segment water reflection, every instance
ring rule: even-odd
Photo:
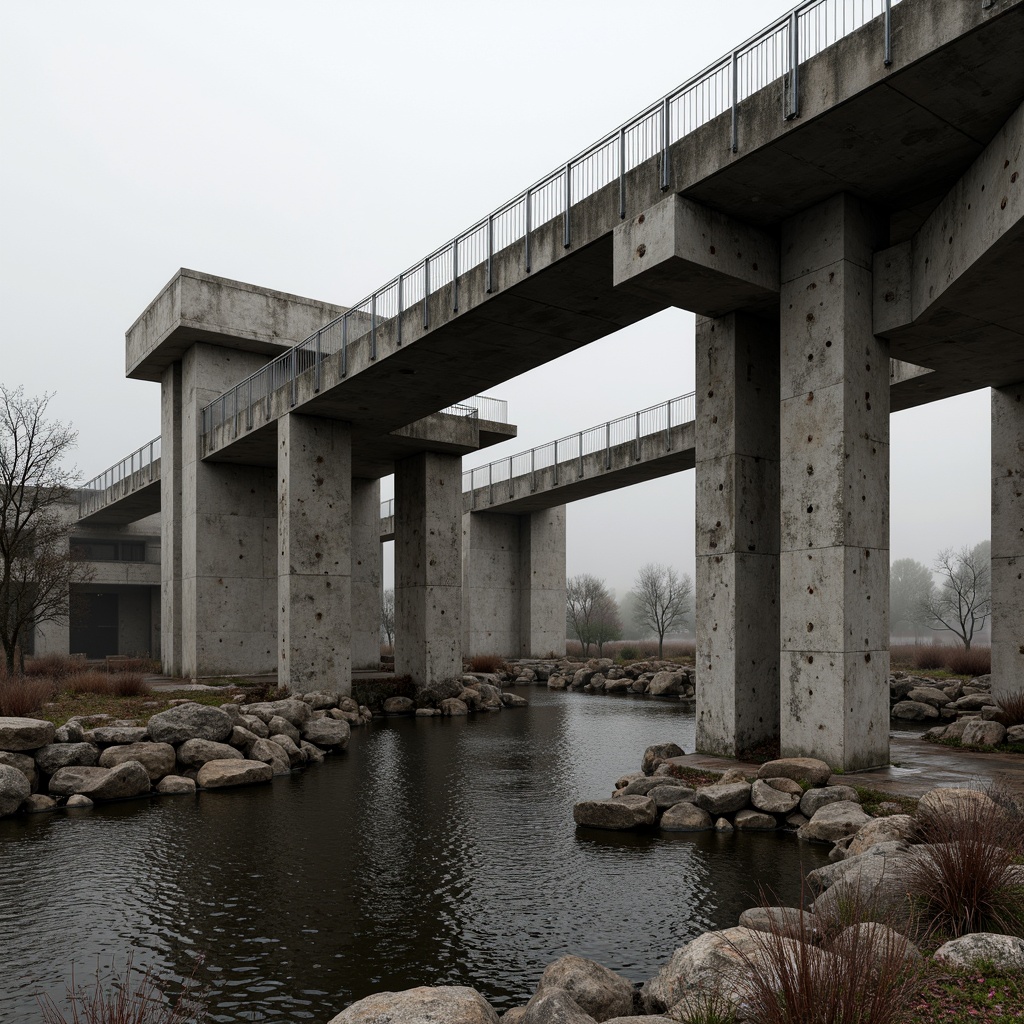
[[[0,955],[6,967],[0,999],[0,1022],[37,1022],[36,991],[62,993],[73,961],[80,979],[134,949],[136,962],[179,978],[189,975],[198,954],[214,1021],[325,1021],[350,1001],[374,991],[437,983],[473,984],[500,1009],[524,1000],[548,961],[569,951],[591,957],[639,981],[653,974],[676,946],[709,927],[728,927],[755,898],[758,880],[790,902],[799,898],[800,856],[808,869],[822,862],[822,851],[785,837],[704,834],[659,836],[575,831],[570,817],[573,801],[606,793],[616,776],[635,769],[647,744],[671,739],[692,750],[694,721],[678,702],[532,691],[530,708],[459,719],[393,720],[355,733],[349,752],[316,769],[260,787],[150,803],[130,802],[79,815],[37,816],[0,822]]]

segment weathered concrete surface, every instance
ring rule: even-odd
[[[782,754],[812,756],[848,771],[888,763],[889,431],[888,343],[871,333],[872,255],[883,227],[876,215],[851,197],[838,196],[786,222],[782,235],[781,368],[781,533],[780,584]]]
[[[380,661],[382,580],[383,572],[380,533],[380,481],[354,478],[351,485],[351,551],[352,669],[378,669]]]
[[[462,675],[461,590],[461,460],[458,456],[426,452],[398,462],[395,474],[396,535],[395,550],[396,643],[395,648],[395,671],[398,676],[409,675],[419,687]]]
[[[992,624],[992,684],[994,697],[1004,696],[1024,688],[1024,382],[1013,387],[992,390],[991,395],[992,523],[991,534]]]
[[[293,414],[278,421],[279,439],[278,484],[278,682],[302,693],[314,688],[342,694],[351,693],[351,576],[352,572],[351,517],[351,442],[348,427],[335,421]]]
[[[696,446],[697,644],[696,661],[700,684],[697,693],[697,748],[708,753],[735,755],[779,738],[779,338],[777,325],[742,313],[716,319],[698,320],[696,350],[697,395]]]

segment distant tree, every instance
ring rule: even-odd
[[[395,591],[391,588],[383,590],[381,608],[381,628],[382,636],[389,647],[394,645],[395,625]]]
[[[619,618],[622,624],[623,639],[630,640],[643,640],[647,632],[637,613],[636,595],[631,591],[627,591],[618,601]]]
[[[688,574],[679,574],[674,567],[649,562],[641,568],[636,578],[633,590],[640,619],[646,629],[650,629],[658,636],[659,648],[658,657],[662,658],[664,638],[675,627],[681,626],[690,608],[690,603],[693,592],[693,582]]]
[[[24,646],[37,625],[68,616],[71,586],[91,579],[91,566],[72,556],[69,538],[73,518],[69,514],[76,472],[62,463],[76,444],[77,434],[69,426],[47,418],[47,407],[51,396],[28,397],[22,388],[11,389],[0,383],[0,641],[9,675],[24,671]]]
[[[931,628],[952,631],[960,640],[966,649],[970,649],[974,634],[983,629],[991,611],[991,593],[990,542],[984,541],[972,548],[964,547],[956,551],[948,548],[939,554],[934,569],[939,578],[939,584],[923,607],[931,622]]]
[[[928,627],[933,618],[925,609],[932,598],[935,584],[931,572],[925,565],[910,558],[893,561],[890,571],[890,632],[897,636],[912,633],[917,640],[919,631]]]
[[[567,631],[580,642],[585,657],[588,653],[590,645],[596,643],[600,652],[604,642],[621,637],[621,624],[618,618],[617,607],[604,582],[591,574],[581,574],[567,579],[567,598],[566,619]]]

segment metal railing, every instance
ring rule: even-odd
[[[142,483],[151,482],[154,478],[156,460],[160,458],[161,438],[158,436],[84,484],[79,490],[79,513],[81,517],[97,510],[108,502],[107,490],[117,484],[129,479],[141,471],[148,470]]]
[[[536,490],[536,472],[554,467],[553,483],[558,486],[560,466],[575,462],[577,475],[572,479],[578,479],[584,472],[583,458],[601,452],[605,453],[605,469],[611,468],[612,449],[626,443],[634,443],[634,458],[641,458],[641,440],[664,434],[666,449],[671,450],[671,430],[695,420],[695,392],[687,394],[617,418],[531,449],[463,472],[463,493],[486,487],[491,491],[491,501],[495,485],[506,484],[509,497],[513,496],[515,480],[529,478],[531,491]]]
[[[385,519],[394,516],[394,500],[393,498],[381,503],[380,510],[380,518]]]
[[[402,314],[421,304],[423,330],[430,329],[430,296],[450,286],[451,311],[459,311],[459,275],[486,263],[486,289],[492,292],[494,255],[522,241],[527,274],[531,269],[530,234],[536,229],[561,216],[564,247],[571,246],[571,207],[618,180],[618,215],[626,217],[625,175],[649,159],[660,157],[661,189],[671,187],[670,146],[706,123],[731,110],[729,147],[736,153],[739,147],[739,103],[785,76],[782,116],[787,120],[799,114],[799,65],[879,16],[885,19],[883,64],[891,64],[891,8],[901,0],[805,0],[794,9],[464,231],[203,409],[203,434],[213,427],[214,417],[206,415],[218,402],[230,409],[236,420],[240,408],[250,429],[254,403],[265,402],[269,418],[271,398],[278,388],[291,384],[291,405],[296,404],[296,376],[312,368],[315,390],[319,391],[321,361],[340,352],[341,377],[347,376],[349,346],[368,336],[370,360],[376,360],[379,327],[395,319],[397,344],[402,345]]]

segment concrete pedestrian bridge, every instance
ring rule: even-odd
[[[350,308],[181,270],[126,333],[127,375],[162,382],[160,467],[142,454],[117,502],[100,498],[92,516],[132,516],[160,491],[163,659],[167,670],[193,675],[278,668],[282,682],[346,689],[352,666],[375,659],[379,578],[379,477],[395,472],[396,669],[423,684],[461,672],[461,656],[489,638],[498,654],[548,653],[564,646],[564,503],[646,472],[696,470],[698,745],[709,753],[732,755],[768,741],[851,770],[887,762],[889,412],[984,387],[992,388],[993,678],[997,693],[1024,686],[1024,358],[1024,0],[809,0]],[[457,406],[471,396],[668,307],[697,312],[696,387],[691,424],[668,422],[659,465],[655,435],[555,458],[495,481],[496,464],[462,496],[462,457],[515,434],[484,402],[461,417]]]

